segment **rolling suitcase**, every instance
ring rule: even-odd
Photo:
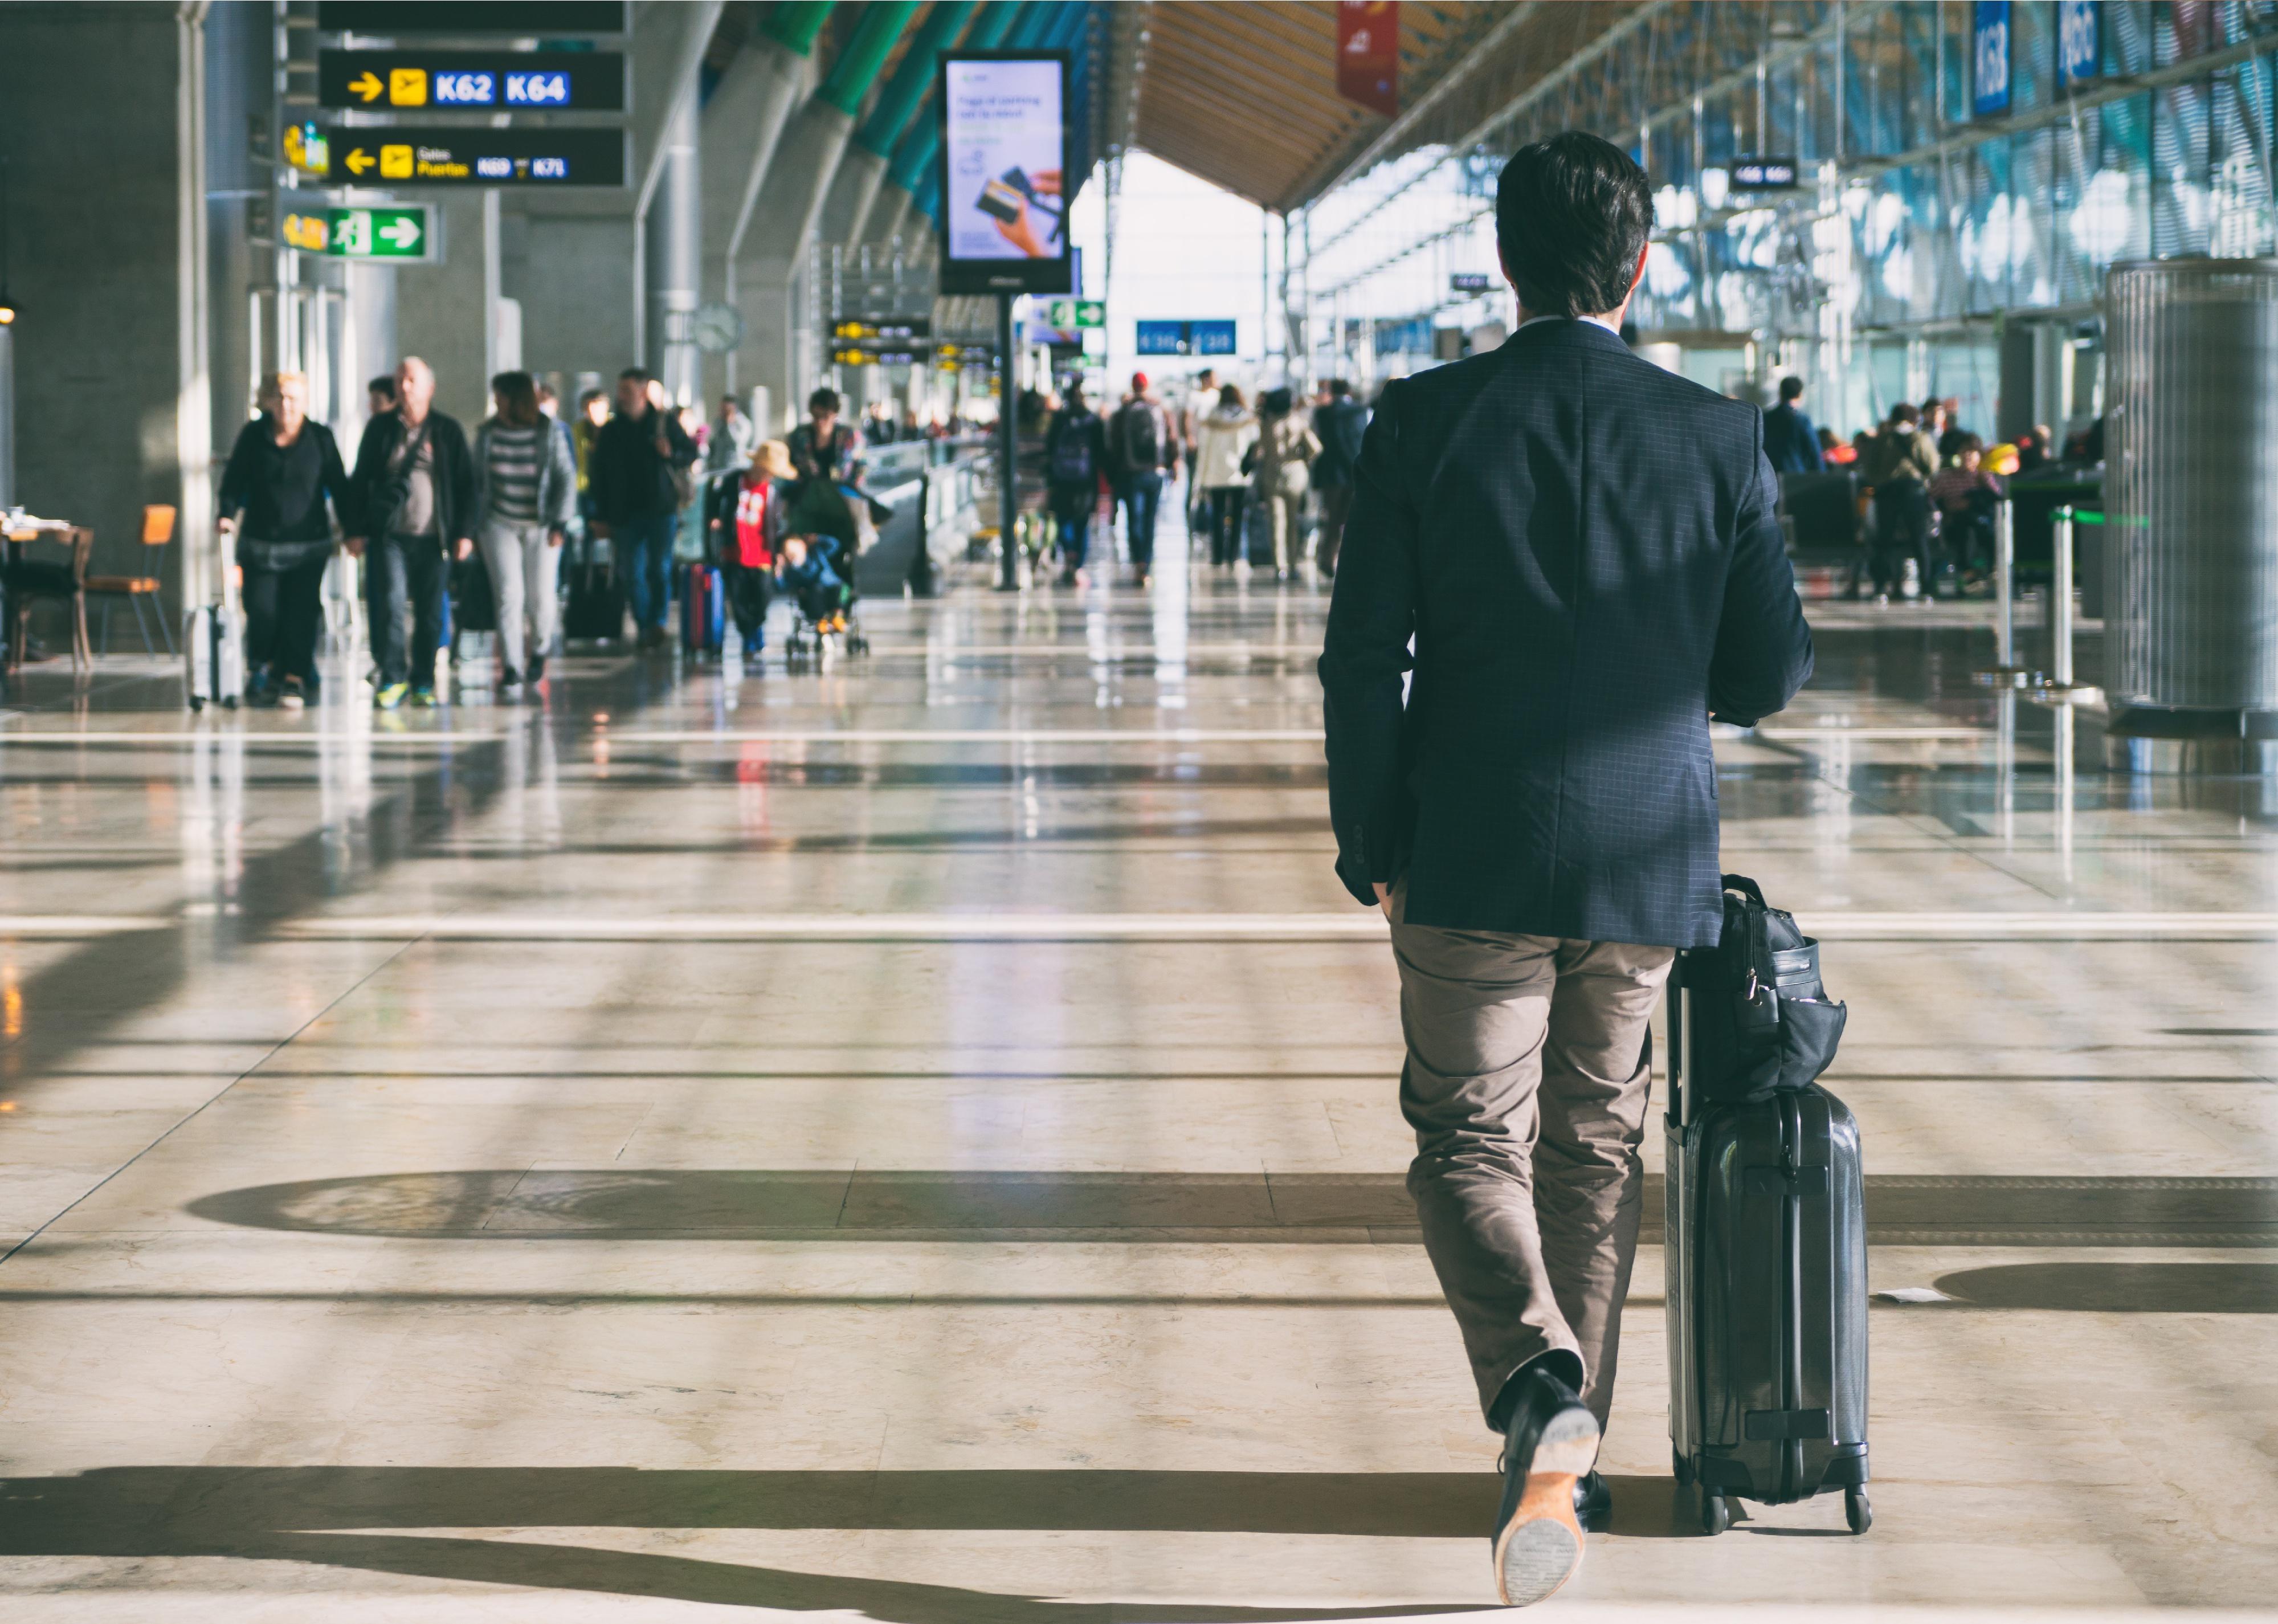
[[[611,563],[589,562],[580,563],[569,571],[568,600],[563,617],[562,634],[566,640],[613,640],[622,636],[625,613],[625,594]]]
[[[693,561],[683,567],[680,586],[683,650],[688,655],[719,655],[724,642],[725,598],[722,572],[716,566]]]
[[[188,706],[193,711],[202,710],[209,701],[217,701],[228,708],[237,707],[245,687],[246,677],[243,644],[234,615],[226,605],[195,607],[186,613],[182,647]]]
[[[1753,911],[1727,890],[1728,938],[1736,915],[1758,923],[1741,943],[1682,954],[1670,980],[1670,1104],[1665,1121],[1665,1292],[1673,1464],[1680,1483],[1698,1485],[1702,1528],[1713,1535],[1729,1527],[1733,1498],[1781,1505],[1840,1490],[1850,1529],[1862,1535],[1872,1522],[1867,1491],[1868,1298],[1863,1185],[1858,1125],[1843,1103],[1811,1081],[1834,1053],[1823,1022],[1793,1024],[1816,1062],[1778,1077],[1779,1065],[1733,1066],[1718,1047],[1735,1038],[1745,1046],[1752,1011],[1770,1007],[1775,1032],[1784,1001],[1842,1010],[1821,999],[1814,943],[1808,976],[1796,947],[1771,948],[1761,916],[1783,920],[1747,882]],[[1734,962],[1762,955],[1739,990],[1724,984]]]

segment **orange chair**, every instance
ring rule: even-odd
[[[171,505],[149,505],[143,508],[142,541],[149,574],[91,576],[85,580],[85,592],[104,598],[101,632],[102,651],[107,653],[111,611],[115,601],[122,598],[132,606],[147,652],[155,654],[144,607],[147,599],[164,647],[170,655],[175,652],[163,602],[161,568],[164,550],[173,538],[178,509]]]

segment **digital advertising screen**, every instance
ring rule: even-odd
[[[952,294],[1071,292],[1072,267],[1066,215],[1066,57],[1061,54],[944,53],[936,100],[941,120],[942,292]]]

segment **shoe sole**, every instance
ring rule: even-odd
[[[1582,1530],[1575,1514],[1574,1498],[1578,1479],[1594,1467],[1601,1439],[1596,1420],[1586,1408],[1574,1408],[1552,1418],[1539,1438],[1518,1506],[1496,1539],[1494,1554],[1500,1598],[1506,1606],[1525,1606],[1544,1600],[1567,1583],[1579,1569],[1585,1550]]]

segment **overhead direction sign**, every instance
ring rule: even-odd
[[[628,22],[626,0],[318,0],[316,22],[320,33],[348,32],[389,37],[425,33],[449,35],[508,34],[524,36],[625,33]]]
[[[327,109],[518,111],[623,111],[625,107],[625,57],[620,53],[561,51],[361,50],[325,50],[318,56],[319,103]]]
[[[1799,185],[1799,161],[1792,156],[1744,156],[1734,158],[1730,165],[1729,182],[1733,189],[1757,190],[1793,189]]]
[[[621,128],[493,129],[396,126],[331,129],[331,178],[351,184],[480,186],[624,186],[628,134]]]
[[[432,264],[441,260],[440,232],[432,205],[422,203],[378,204],[288,211],[279,220],[279,237],[287,247],[333,257],[401,264]]]
[[[1104,327],[1106,322],[1105,301],[1073,299],[1059,299],[1049,302],[1046,325],[1055,329],[1070,330]]]
[[[911,341],[930,337],[930,318],[920,317],[891,317],[858,316],[841,318],[832,325],[830,337],[840,344],[881,342],[895,348],[907,348]]]
[[[1235,323],[1232,320],[1180,321],[1173,320],[1142,320],[1136,323],[1136,349],[1140,355],[1186,356],[1194,355],[1234,355],[1236,348]]]

